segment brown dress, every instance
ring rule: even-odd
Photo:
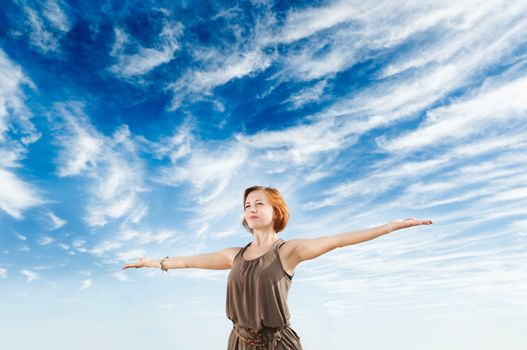
[[[253,350],[257,349],[296,350],[302,350],[299,336],[290,326],[290,316],[287,304],[287,295],[292,282],[292,277],[283,268],[279,255],[279,248],[287,242],[279,238],[267,253],[255,259],[245,260],[242,255],[250,243],[240,250],[233,260],[233,265],[228,277],[227,288],[227,301],[226,306],[227,316],[233,323],[233,328],[228,340],[228,350]],[[257,345],[251,345],[250,340],[257,341]],[[244,337],[249,343],[243,340]],[[278,331],[280,335],[276,337]]]

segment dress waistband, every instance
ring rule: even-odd
[[[279,342],[280,342],[283,330],[289,326],[290,326],[289,321],[286,325],[280,328],[265,328],[256,330],[249,328],[240,326],[233,322],[233,330],[234,334],[244,342],[252,346],[257,347],[268,347],[269,350],[274,350]]]

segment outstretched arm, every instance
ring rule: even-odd
[[[176,256],[164,260],[163,266],[168,269],[196,268],[217,270],[224,269],[230,269],[235,256],[241,248],[227,248],[220,251],[212,253],[202,254],[194,256]],[[160,268],[160,259],[156,260],[149,260],[142,258],[138,262],[126,264],[122,267],[123,269],[130,268],[136,268],[147,267]]]
[[[310,239],[295,239],[290,241],[290,260],[293,266],[303,261],[313,259],[334,249],[364,242],[378,237],[385,234],[401,229],[419,225],[427,225],[432,224],[432,220],[418,220],[414,218],[409,218],[403,221],[401,220],[395,220],[383,225],[378,226],[371,228],[346,232],[339,234]]]

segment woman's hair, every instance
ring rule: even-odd
[[[274,223],[274,229],[277,233],[285,229],[287,225],[290,215],[286,204],[284,199],[281,194],[277,189],[269,187],[257,186],[253,186],[246,189],[244,193],[243,200],[243,206],[245,211],[245,203],[248,195],[253,191],[258,190],[262,190],[266,195],[267,199],[274,210],[274,213],[276,216]],[[244,217],[242,224],[249,232],[253,233],[253,229],[249,227],[247,222]]]

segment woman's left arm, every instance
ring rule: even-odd
[[[409,218],[405,220],[394,220],[386,224],[371,228],[346,232],[339,234],[310,239],[294,239],[290,241],[292,244],[292,255],[296,265],[302,261],[314,259],[325,253],[338,248],[364,242],[392,232],[397,230],[420,225],[428,225],[432,224],[432,220],[419,220],[415,218]]]

